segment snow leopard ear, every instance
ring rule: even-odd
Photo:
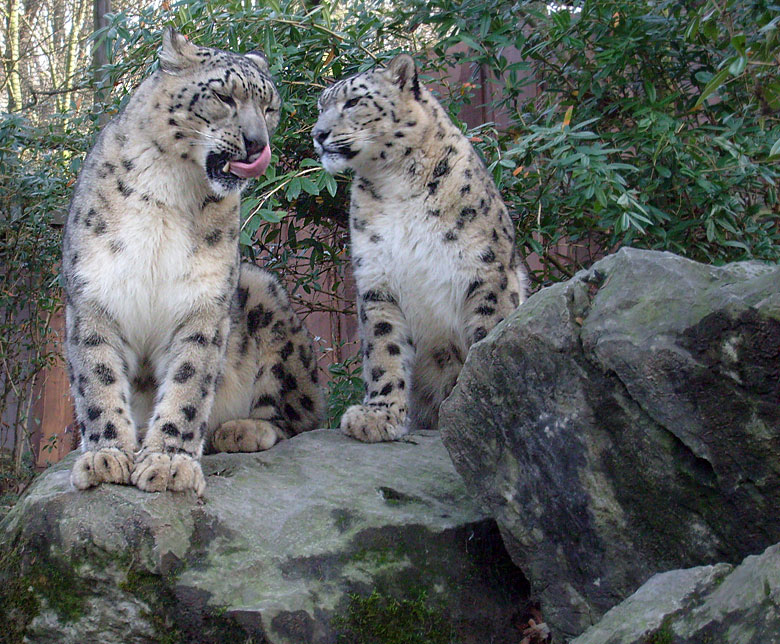
[[[196,54],[200,48],[188,41],[186,37],[172,28],[167,28],[163,35],[162,46],[159,57],[160,68],[165,72],[174,75],[179,73],[195,64],[198,60]]]
[[[263,52],[256,50],[254,50],[244,55],[258,67],[263,74],[270,76],[270,67],[267,58]]]
[[[420,100],[420,90],[416,65],[412,57],[407,54],[399,54],[391,60],[387,67],[391,75],[392,81],[403,91],[409,91],[413,94],[415,99]]]

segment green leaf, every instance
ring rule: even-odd
[[[288,184],[285,192],[287,199],[291,201],[297,198],[300,194],[302,188],[301,181],[299,177],[293,177]]]
[[[760,29],[759,33],[763,34],[772,31],[776,31],[780,22],[780,14],[771,20]]]
[[[745,56],[746,54],[745,48],[746,38],[745,34],[740,34],[735,36],[730,39],[730,44],[740,55]]]
[[[700,25],[700,29],[701,33],[705,35],[710,41],[715,41],[718,37],[718,25],[716,19],[711,19],[712,13],[711,14],[703,18]]]
[[[253,244],[253,240],[249,233],[245,230],[241,230],[239,243],[243,246],[250,246]]]
[[[285,217],[287,213],[283,210],[279,210],[275,211],[270,209],[261,209],[258,213],[262,219],[268,222],[273,223],[278,223]]]
[[[729,65],[728,69],[729,73],[734,76],[739,76],[745,69],[747,62],[747,57],[744,55],[740,55]]]
[[[699,31],[699,28],[701,19],[697,14],[689,23],[685,31],[685,36],[684,36],[687,41],[691,41],[695,38]]]
[[[302,189],[307,193],[311,195],[315,196],[319,195],[320,190],[316,183],[307,177],[301,177],[300,180]]]
[[[335,197],[337,192],[337,184],[335,178],[327,172],[323,173],[325,185],[331,197]]]
[[[482,45],[468,35],[462,33],[457,36],[459,40],[473,49],[482,52],[484,52]]]
[[[656,91],[654,85],[648,81],[644,81],[644,87],[645,91],[649,100],[654,103],[656,101],[657,97]]]
[[[645,221],[646,223],[650,223],[637,212],[629,212],[627,214],[632,227],[633,227],[643,234],[647,233],[646,232],[643,226],[638,221]]]
[[[699,108],[709,96],[713,93],[723,84],[730,73],[728,68],[722,69],[714,76],[703,90],[700,96],[694,105],[692,109],[695,110]]]
[[[568,29],[571,23],[571,15],[569,11],[565,9],[560,9],[560,10],[552,12],[552,16],[553,20],[558,28],[562,30]]]
[[[250,197],[243,200],[241,204],[241,217],[243,221],[248,217],[252,210],[256,207],[259,202],[259,199],[252,197]]]
[[[772,146],[769,152],[769,157],[774,157],[778,155],[780,155],[780,139],[778,139]]]
[[[487,37],[490,32],[491,23],[492,17],[487,13],[482,16],[480,23],[480,36],[483,40]]]
[[[542,246],[537,240],[532,237],[527,237],[526,242],[532,251],[540,255],[543,254],[544,250]]]
[[[712,242],[715,240],[716,234],[715,223],[713,219],[708,219],[706,223],[705,229],[707,241]]]

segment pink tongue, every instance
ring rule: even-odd
[[[243,178],[249,178],[258,177],[262,175],[269,164],[271,155],[270,146],[266,146],[256,160],[251,163],[247,163],[235,161],[229,161],[229,169],[231,173]]]

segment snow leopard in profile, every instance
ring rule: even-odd
[[[206,484],[199,460],[206,442],[218,451],[255,451],[268,449],[279,440],[316,427],[322,421],[324,406],[312,344],[277,279],[262,269],[239,261],[240,194],[251,178],[262,175],[270,161],[269,138],[279,122],[280,99],[264,57],[257,53],[242,55],[194,45],[171,29],[164,34],[158,70],[139,86],[124,110],[104,128],[84,162],[71,204],[63,242],[63,271],[66,301],[66,356],[83,448],[70,476],[75,488],[84,489],[104,482],[132,484],[145,491],[191,490],[201,496]]]
[[[353,169],[350,214],[351,253],[358,293],[358,311],[366,391],[363,403],[350,407],[342,417],[341,430],[354,437],[369,442],[398,439],[411,428],[437,428],[439,403],[451,392],[470,345],[483,337],[526,298],[527,278],[515,249],[514,225],[484,163],[432,94],[420,84],[413,58],[401,54],[384,67],[378,67],[340,81],[327,88],[318,99],[319,117],[313,132],[314,145],[326,170],[332,173]]]

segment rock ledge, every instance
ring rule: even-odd
[[[72,490],[67,477],[73,456],[42,474],[0,526],[0,622],[9,625],[10,641],[71,643],[99,640],[102,644],[140,642],[266,642],[273,644],[333,643],[348,626],[352,594],[368,597],[373,591],[400,601],[421,598],[459,642],[482,644],[485,640],[515,644],[517,630],[511,622],[527,596],[527,583],[508,558],[494,522],[468,497],[436,432],[421,432],[400,443],[364,445],[327,429],[297,436],[260,455],[218,454],[202,459],[208,487],[203,501],[170,493],[147,494],[130,487],[108,485],[82,493]]]

